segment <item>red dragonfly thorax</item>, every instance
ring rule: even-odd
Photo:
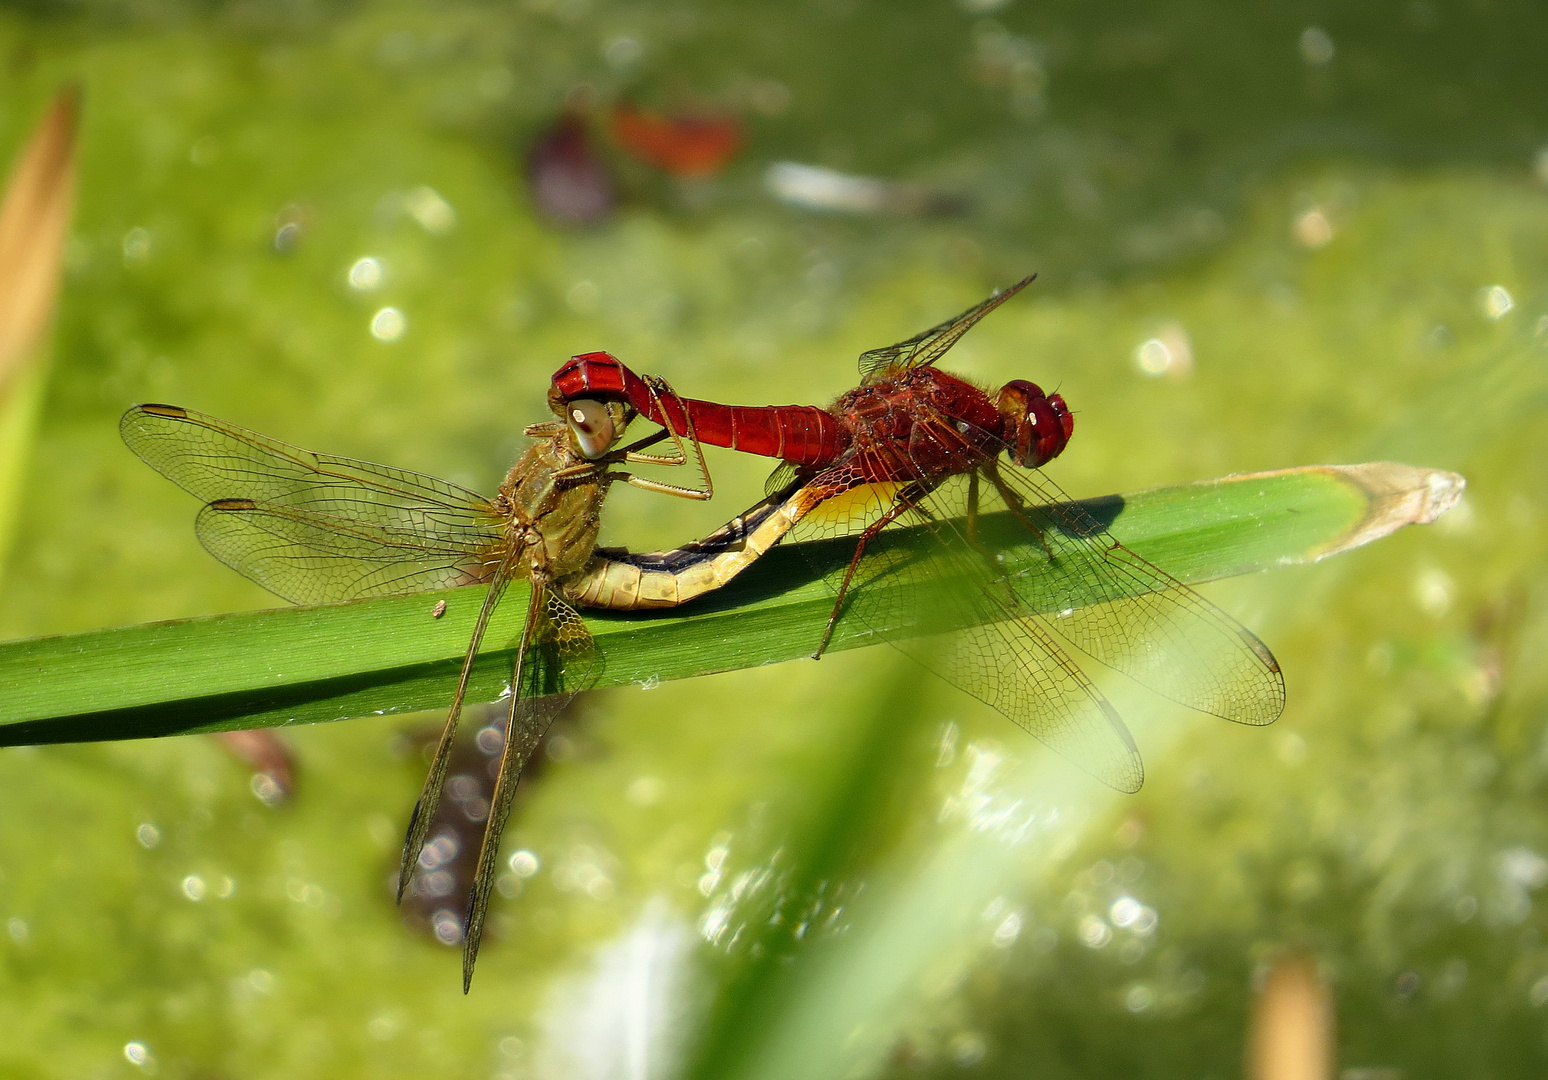
[[[735,406],[679,397],[659,382],[640,377],[607,352],[576,355],[554,375],[550,392],[552,405],[582,397],[626,399],[645,418],[684,434],[690,425],[698,442],[781,459],[803,467],[825,467],[849,456],[870,481],[886,482],[907,475],[939,476],[962,471],[1005,449],[1017,464],[1036,468],[1060,454],[1073,433],[1073,418],[1059,394],[1047,395],[1033,383],[1018,379],[1004,386],[995,400],[985,390],[931,366],[906,369],[850,391],[826,410],[811,406]]]
[[[854,435],[852,461],[868,481],[886,482],[908,477],[925,480],[970,470],[998,452],[999,414],[983,389],[932,368],[920,368],[847,391],[831,409]]]
[[[979,386],[930,366],[907,370],[845,393],[832,408],[854,435],[854,460],[869,481],[889,481],[904,476],[927,479],[968,471],[1005,449],[1017,464],[1036,468],[1061,453],[1073,432],[1073,418],[1059,395],[1047,396],[1034,384],[1020,379],[1005,386],[995,401]]]

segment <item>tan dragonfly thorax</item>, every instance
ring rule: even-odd
[[[577,454],[566,431],[534,443],[513,466],[496,495],[496,505],[509,514],[507,532],[510,542],[524,547],[518,554],[519,565],[535,580],[560,581],[586,568],[596,544],[600,526],[600,511],[611,482],[606,465],[587,460]]]

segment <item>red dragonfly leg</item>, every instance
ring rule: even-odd
[[[1009,488],[999,474],[997,465],[991,462],[984,465],[981,469],[994,486],[1009,509],[1030,532],[1037,537],[1050,563],[1058,561],[1049,542],[1044,528],[1034,523],[1024,511],[1025,506],[1020,496]],[[977,472],[974,476],[975,494]]]
[[[911,483],[899,491],[892,506],[860,534],[854,554],[850,561],[819,646],[812,659],[820,659],[829,644],[854,574],[869,542],[886,526],[911,509],[915,509],[914,500],[925,493],[923,486],[916,483]]]
[[[976,549],[979,545],[978,540],[979,475],[976,470],[971,473],[969,478],[968,501],[966,519],[966,526],[967,542]]]

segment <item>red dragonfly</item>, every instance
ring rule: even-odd
[[[870,633],[896,644],[960,688],[990,705],[1106,783],[1122,791],[1137,791],[1144,779],[1140,754],[1119,714],[1059,640],[1179,703],[1241,724],[1264,725],[1279,717],[1284,703],[1283,675],[1272,653],[1255,635],[1181,582],[1123,546],[1089,507],[1075,503],[1038,469],[1063,451],[1073,432],[1073,419],[1062,398],[1022,379],[1009,382],[995,395],[934,365],[972,326],[1031,282],[1029,277],[936,327],[860,357],[861,384],[826,409],[809,406],[733,406],[650,393],[652,384],[605,352],[577,356],[555,374],[555,397],[620,399],[668,430],[693,430],[698,441],[781,459],[769,490],[793,486],[794,539],[854,538],[853,554],[843,572],[828,576],[838,595],[816,655],[823,654],[840,619],[852,617]]]

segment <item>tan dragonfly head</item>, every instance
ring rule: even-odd
[[[549,406],[561,420],[531,425],[524,430],[530,437],[549,438],[562,433],[567,434],[571,449],[583,460],[595,461],[604,457],[616,447],[636,413],[632,406],[622,401],[604,401],[588,398],[566,401],[550,392]]]
[[[580,456],[588,460],[596,460],[606,455],[615,447],[635,414],[633,409],[624,402],[589,399],[576,399],[562,404],[557,410],[564,419],[573,445]]]

